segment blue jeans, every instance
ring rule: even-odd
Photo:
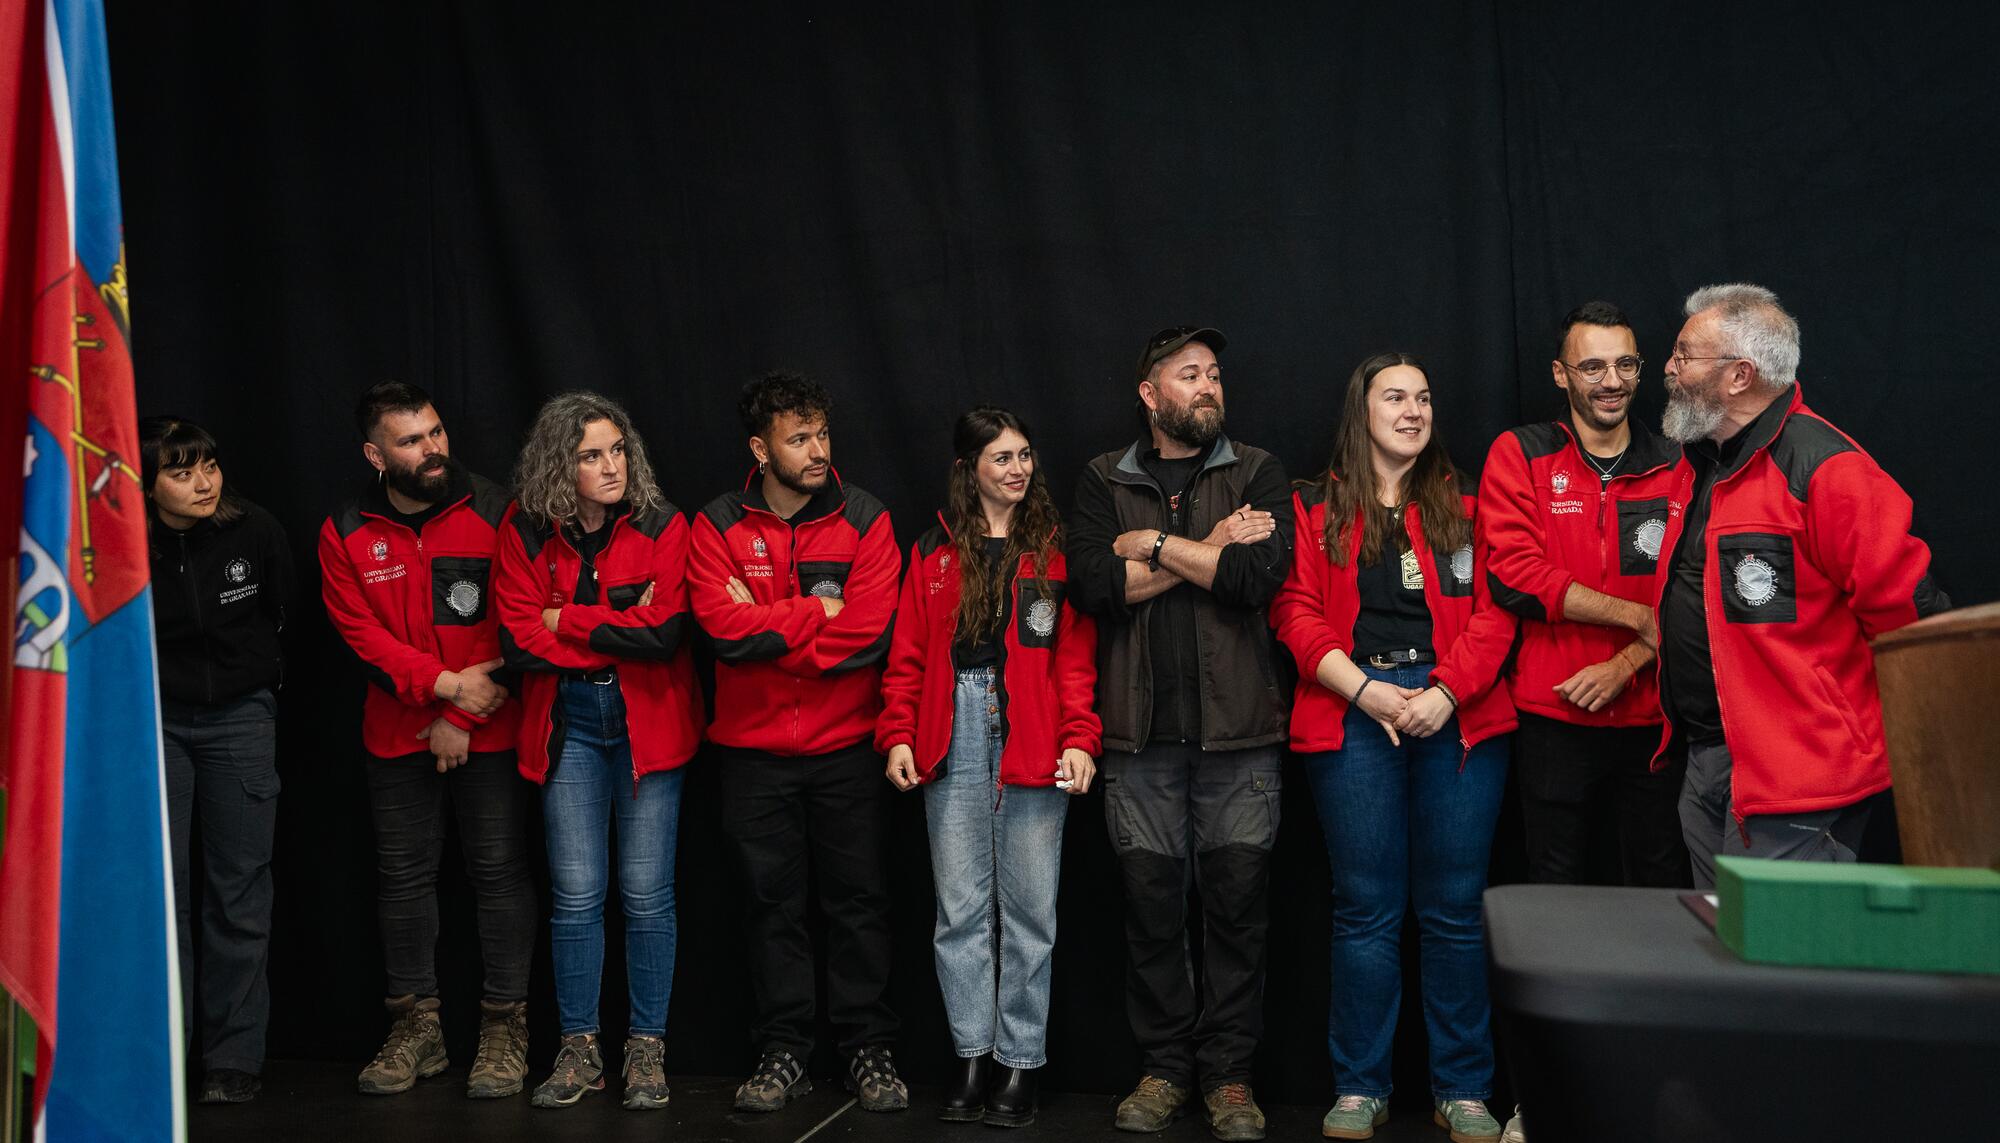
[[[1493,1063],[1481,900],[1509,756],[1505,737],[1487,739],[1464,757],[1455,718],[1427,739],[1404,736],[1396,748],[1376,721],[1352,706],[1345,717],[1342,750],[1306,756],[1307,773],[1327,842],[1333,899],[1329,1047],[1337,1093],[1386,1098],[1391,1092],[1391,1048],[1402,994],[1400,936],[1407,903],[1415,907],[1421,941],[1421,985],[1434,1099],[1487,1099],[1492,1091]],[[1386,671],[1363,665],[1365,675],[1391,685],[1423,688],[1430,667],[1420,664]]]
[[[616,820],[619,886],[623,905],[631,1035],[662,1036],[671,994],[677,930],[675,864],[683,773],[679,769],[649,773],[635,781],[623,696],[617,684],[597,685],[576,678],[561,681],[557,702],[563,730],[561,752],[546,781],[543,804],[553,896],[552,955],[561,1029],[565,1035],[597,1032],[604,945],[603,917],[606,898],[612,820]]]
[[[1003,733],[997,671],[982,667],[957,672],[953,738],[941,772],[923,789],[938,909],[934,940],[936,967],[955,1049],[962,1058],[992,1053],[997,1063],[1021,1069],[1044,1065],[1063,825],[1070,795],[1054,788],[999,786]],[[1046,767],[1053,776],[1058,759],[1048,758]]]

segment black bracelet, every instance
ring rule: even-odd
[[[1456,697],[1449,688],[1441,683],[1433,682],[1432,686],[1445,696],[1455,712],[1459,707],[1459,703]]]
[[[1358,705],[1360,698],[1366,687],[1374,681],[1372,677],[1365,677],[1363,682],[1357,689],[1349,700],[1350,705]]]
[[[1160,566],[1159,561],[1161,552],[1168,534],[1161,530],[1157,535],[1147,562],[1150,569],[1157,571]]]

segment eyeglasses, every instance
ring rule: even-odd
[[[1672,369],[1677,362],[1683,364],[1690,362],[1708,360],[1722,360],[1729,361],[1742,360],[1741,355],[1726,355],[1706,356],[1690,355],[1677,345],[1667,360],[1667,366]]]
[[[1601,384],[1613,368],[1622,381],[1638,380],[1644,364],[1642,356],[1624,355],[1611,362],[1593,358],[1577,363],[1559,362],[1567,369],[1580,376],[1592,385]]]

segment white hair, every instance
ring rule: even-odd
[[[1719,311],[1718,326],[1729,351],[1754,364],[1760,384],[1768,391],[1778,391],[1795,384],[1800,351],[1800,328],[1791,314],[1784,309],[1773,292],[1761,286],[1745,283],[1707,285],[1688,295],[1683,310],[1690,317],[1711,309]]]

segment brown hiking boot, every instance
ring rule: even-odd
[[[506,1003],[482,1000],[478,1047],[468,1078],[466,1093],[469,1098],[496,1098],[514,1095],[523,1089],[526,1070],[525,1058],[528,1039],[525,1002]]]
[[[403,996],[386,998],[385,1006],[394,1019],[383,1047],[359,1075],[357,1085],[360,1092],[368,1094],[395,1094],[409,1090],[417,1079],[436,1075],[448,1066],[439,1015],[440,1001],[434,997]]]
[[[1212,1134],[1227,1143],[1243,1143],[1265,1139],[1267,1118],[1255,1101],[1249,1084],[1241,1082],[1232,1082],[1220,1085],[1206,1093],[1204,1098]]]
[[[1119,1130],[1143,1133],[1159,1132],[1186,1112],[1185,1106],[1189,1093],[1187,1089],[1159,1077],[1146,1074],[1129,1095],[1118,1105],[1114,1125]]]

